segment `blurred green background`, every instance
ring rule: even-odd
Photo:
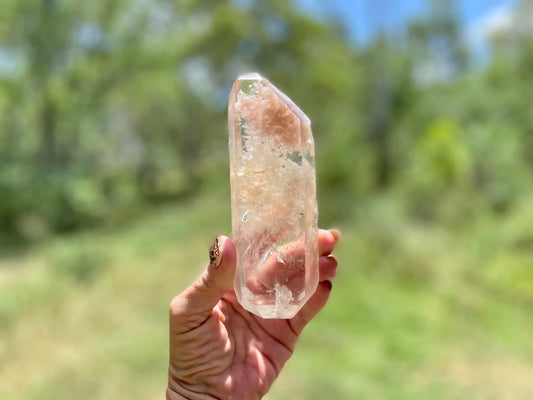
[[[0,399],[161,399],[165,388],[168,356],[167,321],[169,301],[195,278],[206,262],[208,245],[216,234],[230,232],[230,214],[226,114],[229,89],[237,74],[257,70],[281,88],[311,117],[315,138],[321,227],[340,227],[344,234],[337,251],[340,266],[329,305],[305,331],[296,352],[266,398],[272,399],[533,399],[533,1],[445,1],[334,1],[56,0],[0,0]]]

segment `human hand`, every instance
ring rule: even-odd
[[[170,307],[170,353],[168,385],[166,394],[167,400],[184,399],[221,399],[244,400],[259,399],[267,392],[283,366],[293,353],[295,344],[304,327],[326,305],[331,289],[330,279],[336,275],[337,260],[331,255],[339,236],[339,231],[319,230],[319,284],[314,294],[293,319],[263,319],[245,310],[238,302],[232,287],[235,270],[236,257],[234,243],[228,237],[218,237],[215,242],[219,255],[211,253],[211,261],[197,281],[172,300]]]

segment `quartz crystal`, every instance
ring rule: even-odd
[[[241,305],[246,309],[264,318],[292,318],[315,291],[318,283],[318,236],[316,190],[314,159],[314,145],[309,118],[283,93],[258,73],[240,76],[234,83],[229,100],[228,113],[231,190],[232,222],[232,233],[237,249],[237,267],[234,284],[235,293]]]

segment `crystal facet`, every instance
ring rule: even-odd
[[[314,159],[314,144],[309,119],[286,95],[257,73],[240,76],[234,83],[229,100],[228,113],[232,216],[232,235],[237,247],[237,267],[234,284],[235,292],[240,303],[244,308],[264,318],[292,318],[315,291],[318,283],[318,236],[316,190]]]

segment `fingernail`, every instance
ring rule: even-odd
[[[213,268],[217,268],[220,264],[222,257],[222,242],[220,238],[221,237],[216,237],[209,251],[210,265]]]
[[[341,235],[340,231],[337,229],[333,229],[329,230],[329,231],[335,239],[337,242],[340,239]]]

